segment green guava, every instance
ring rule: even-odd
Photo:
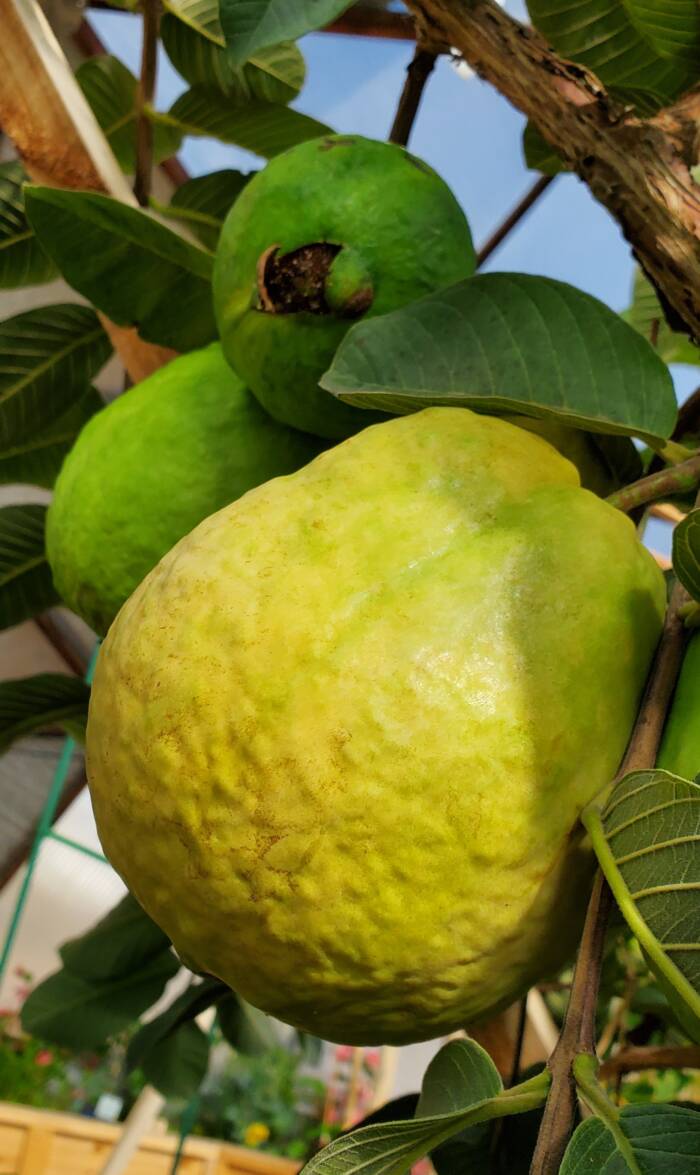
[[[397,146],[354,136],[332,135],[303,143],[276,157],[248,184],[231,209],[222,230],[214,267],[214,301],[219,330],[227,359],[270,414],[282,422],[331,439],[343,438],[382,416],[343,404],[317,386],[344,335],[358,317],[382,314],[471,275],[476,263],[470,230],[462,210],[444,181],[426,164]]]
[[[664,731],[657,761],[658,767],[692,781],[700,774],[700,633],[696,633],[690,639]]]
[[[265,480],[297,470],[319,451],[321,444],[316,439],[271,421],[225,362],[219,343],[174,360],[96,414],[84,428],[64,462],[48,512],[46,534],[47,554],[56,587],[66,604],[100,634],[105,633],[119,609],[145,575],[173,545],[205,517]]]
[[[541,438],[506,422],[456,408],[435,408],[367,428],[291,476],[265,484],[203,522],[161,561],[123,608],[98,656],[87,736],[88,775],[99,832],[109,859],[176,948],[270,1014],[326,1039],[355,1043],[404,1043],[438,1036],[498,1011],[564,962],[574,947],[587,899],[592,861],[577,820],[583,806],[612,780],[628,738],[666,607],[664,578],[627,517],[581,487],[575,467]]]

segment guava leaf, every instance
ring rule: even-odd
[[[163,1039],[158,1046],[147,1053],[141,1062],[140,1067],[147,1081],[168,1098],[190,1098],[196,1092],[207,1073],[210,1050],[210,1043],[207,1036],[196,1023],[190,1021],[180,1025],[177,1030]]]
[[[184,351],[200,347],[217,337],[211,299],[211,254],[191,244],[143,212],[104,195],[89,192],[69,191],[31,185],[24,189],[28,216],[41,242],[69,284],[120,325],[137,326],[142,339]]]
[[[258,50],[288,40],[292,40],[321,27],[337,17],[349,7],[351,0],[220,0],[220,20],[231,59],[236,65],[246,61]]]
[[[458,1040],[447,1043],[428,1066],[415,1119],[378,1123],[360,1128],[335,1140],[311,1159],[303,1171],[310,1175],[401,1175],[417,1160],[466,1127],[513,1113],[521,1113],[537,1107],[545,1100],[550,1078],[546,1073],[504,1092],[499,1076],[487,1053],[472,1040]]]
[[[75,75],[84,95],[107,139],[121,169],[128,173],[133,173],[136,163],[137,93],[138,85],[137,80],[118,58],[107,54],[101,54],[81,63]],[[176,153],[180,145],[181,136],[175,127],[156,124],[153,133],[153,149],[154,161],[158,163]]]
[[[233,101],[222,102],[218,89],[206,86],[194,86],[178,98],[167,113],[154,114],[154,119],[177,126],[183,134],[212,137],[250,151],[263,158],[268,159],[302,142],[331,133],[329,127],[285,105],[255,100],[238,105]]]
[[[89,686],[81,679],[67,675],[46,673],[24,678],[7,680],[0,683],[0,753],[4,752],[14,742],[48,726],[60,726],[73,736],[85,728],[90,692]]]
[[[19,163],[11,161],[0,165],[0,289],[11,289],[47,282],[56,276],[57,271],[52,261],[43,251],[26,219],[22,186],[27,177]]]
[[[221,45],[225,44],[219,16],[219,0],[164,0],[164,8],[178,19],[188,25],[203,36]]]
[[[175,1078],[169,1087],[165,1088],[164,1083],[167,1079],[167,1066],[161,1065],[153,1054],[162,1055],[163,1049],[175,1034],[179,1035],[179,1044],[172,1050],[177,1057],[181,1049],[187,1057],[202,1055],[197,1052],[199,1041],[194,1042],[194,1050],[189,1047],[193,1042],[187,1035],[180,1036],[180,1029],[189,1024],[199,1015],[217,1002],[226,987],[218,980],[206,980],[201,983],[193,983],[161,1013],[140,1028],[129,1042],[126,1059],[127,1069],[131,1070],[138,1067],[153,1069],[159,1074],[159,1081],[152,1082],[167,1096],[185,1096],[190,1089],[180,1092],[183,1085],[191,1086],[194,1079],[187,1063],[175,1067],[182,1070],[180,1076]],[[209,1046],[205,1036],[197,1029],[198,1033],[206,1043],[206,1057]],[[195,1090],[204,1073],[194,1083]]]
[[[685,1032],[700,1044],[700,851],[700,785],[658,769],[630,773],[616,785],[603,809],[591,804],[581,817],[590,834],[598,860],[623,915],[634,934]]]
[[[0,456],[12,450],[22,442],[29,441],[59,420],[84,393],[91,380],[109,358],[112,348],[95,312],[90,307],[69,304],[41,307],[0,322]]]
[[[673,568],[680,581],[694,600],[700,602],[700,509],[693,509],[675,528],[673,534]]]
[[[39,614],[60,601],[45,554],[45,523],[47,507],[36,504],[22,504],[0,508],[0,630],[16,625]]]
[[[698,1175],[700,1171],[700,1115],[691,1110],[665,1105],[637,1105],[623,1108],[617,1120],[617,1128],[628,1144],[634,1167],[623,1156],[613,1135],[599,1118],[591,1117],[578,1126],[568,1145],[560,1170],[560,1175],[651,1175]]]
[[[0,451],[0,484],[23,483],[52,489],[64,459],[85,423],[105,405],[94,387],[88,387],[57,421],[43,429],[38,430],[15,444]]]
[[[256,1055],[266,1052],[279,1042],[273,1023],[269,1017],[243,1000],[231,991],[219,1002],[217,1010],[219,1028],[230,1045],[239,1052],[248,1055]]]
[[[179,965],[171,951],[161,951],[139,968],[102,981],[85,979],[65,968],[51,975],[33,990],[23,1005],[21,1017],[25,1031],[61,1046],[78,1049],[93,1049],[101,1046],[112,1036],[130,1026],[159,998],[166,984],[178,970]]]
[[[184,222],[205,247],[214,252],[225,217],[251,176],[234,170],[223,170],[186,180],[174,193],[170,204],[166,206],[154,203],[154,207],[160,214]]]
[[[84,934],[65,943],[59,951],[65,968],[78,977],[88,980],[101,981],[126,975],[142,966],[164,952],[170,953],[170,940],[146,913],[133,896],[128,893],[108,913]],[[85,686],[86,695],[85,706],[89,697],[89,687]]]
[[[527,167],[547,175],[554,176],[566,170],[565,164],[541,134],[532,122],[528,120],[523,133],[523,153]]]
[[[697,61],[700,50],[700,9],[694,0],[598,0],[528,0],[528,10],[533,23],[560,54],[591,69],[620,100],[633,104],[643,113],[652,113],[689,87],[698,75]]]
[[[674,331],[669,327],[654,288],[641,269],[637,268],[635,273],[631,306],[621,316],[649,341],[652,342],[658,354],[666,364],[677,363],[700,365],[700,349],[683,333]]]
[[[301,52],[292,41],[262,49],[242,66],[233,66],[223,45],[223,37],[220,45],[202,35],[174,16],[166,14],[161,21],[161,37],[163,45],[174,67],[192,85],[213,86],[240,104],[253,100],[286,104],[296,97],[303,85],[305,74],[305,64]]]
[[[472,277],[388,314],[360,321],[346,334],[321,385],[345,402],[399,415],[432,405],[466,406],[483,412],[518,412],[537,417],[552,416],[569,425],[603,433],[619,433],[657,440],[671,436],[676,418],[676,400],[669,371],[650,346],[604,304],[565,283],[521,274],[497,273]]]

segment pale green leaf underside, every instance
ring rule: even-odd
[[[76,78],[103,131],[120,166],[126,172],[131,173],[135,170],[137,121],[137,79],[116,57],[104,54],[92,58],[82,63],[76,72]],[[181,136],[176,128],[160,125],[156,125],[153,132],[154,161],[159,162],[175,154],[180,145]]]
[[[57,274],[53,263],[43,251],[26,219],[22,186],[26,177],[20,164],[16,162],[0,163],[0,289],[12,289],[47,282]]]
[[[41,674],[26,678],[8,680],[0,683],[0,752],[5,750],[15,741],[37,730],[56,725],[65,728],[85,730],[90,692],[89,687],[82,679],[61,674]]]
[[[183,238],[145,213],[101,194],[30,186],[26,188],[27,213],[46,251],[52,256],[67,281],[114,321],[122,325],[137,325],[143,339],[184,351],[199,347],[217,336],[211,301],[212,256]]]
[[[549,1080],[546,1073],[504,1092],[499,1077],[488,1055],[473,1040],[452,1041],[442,1049],[427,1070],[417,1118],[367,1126],[337,1139],[312,1158],[305,1168],[306,1175],[403,1175],[413,1163],[447,1139],[469,1126],[513,1113],[521,1113],[541,1105],[545,1099]]]
[[[691,84],[699,72],[693,61],[700,49],[700,13],[694,0],[548,0],[527,0],[531,20],[560,54],[590,68],[607,87],[617,91],[620,98],[633,103],[646,113],[666,104]]]
[[[694,1111],[667,1105],[626,1106],[620,1113],[618,1126],[628,1141],[638,1171],[646,1175],[700,1175],[700,1115]],[[621,1155],[612,1135],[600,1119],[591,1117],[578,1127],[568,1145],[560,1170],[560,1175],[630,1175],[630,1168]]]
[[[694,600],[700,602],[700,509],[694,509],[676,527],[673,534],[673,566],[678,578]]]
[[[338,16],[350,6],[351,0],[220,0],[220,22],[231,58],[235,63],[239,64],[249,59],[259,49],[288,40],[293,40],[326,24]]]
[[[700,1041],[700,786],[664,771],[654,770],[630,773],[616,785],[603,811],[593,805],[584,811],[583,820],[592,837],[598,860],[623,914],[649,960],[690,1037]]]
[[[219,0],[164,0],[164,7],[181,21],[188,25],[197,32],[223,47],[225,43],[219,17]]]
[[[254,100],[286,104],[300,92],[304,81],[305,65],[301,53],[293,41],[261,50],[243,66],[237,67],[232,65],[224,48],[217,45],[171,15],[166,14],[161,23],[161,36],[164,48],[176,69],[192,85],[203,85],[216,88],[239,105]]]
[[[59,597],[53,585],[52,577],[45,555],[45,529],[46,507],[38,504],[24,504],[0,508],[0,630],[10,627],[33,617],[59,601]]]
[[[89,307],[67,304],[43,307],[26,312],[0,323],[0,455],[16,448],[58,421],[84,392],[111,353],[111,345],[94,311]]]
[[[473,277],[386,315],[361,321],[351,329],[337,350],[332,366],[321,379],[322,386],[349,404],[401,414],[432,405],[466,406],[483,412],[519,412],[538,417],[554,416],[573,426],[603,432],[628,434],[656,440],[670,436],[676,419],[676,401],[669,372],[650,346],[604,304],[565,283],[519,274],[497,273]]]
[[[248,150],[266,160],[304,141],[331,133],[330,128],[312,118],[282,104],[254,101],[238,106],[234,103],[221,101],[220,93],[212,87],[194,86],[179,98],[167,113],[154,115],[154,119],[165,121],[180,128],[183,134],[212,137]]]
[[[623,315],[624,319],[649,341],[653,341],[656,350],[666,364],[677,363],[700,365],[700,349],[684,334],[671,330],[667,323],[654,288],[638,267],[634,279],[632,304]]]

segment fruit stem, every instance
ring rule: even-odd
[[[142,48],[140,74],[137,95],[136,156],[134,182],[134,193],[141,206],[147,206],[151,187],[153,160],[153,125],[145,109],[154,101],[156,73],[160,8],[160,0],[142,0],[143,21],[142,26]]]
[[[643,478],[615,492],[607,497],[608,503],[627,513],[640,506],[692,490],[700,483],[700,453],[696,453],[679,464],[664,469]]]
[[[407,68],[406,77],[389,138],[389,142],[402,146],[407,146],[426,84],[434,68],[438,54],[420,43],[417,43],[413,59]]]
[[[548,1063],[552,1082],[530,1170],[530,1175],[557,1175],[574,1125],[577,1103],[576,1085],[573,1070],[574,1060],[581,1054],[595,1055],[595,1017],[608,918],[612,905],[612,894],[602,873],[598,870],[589,904],[571,989],[571,994],[560,1037]],[[654,767],[668,709],[682,663],[686,642],[686,633],[680,611],[689,598],[681,583],[676,583],[670,598],[663,629],[632,735],[616,781],[630,772]],[[696,505],[700,503],[700,492],[696,499]]]

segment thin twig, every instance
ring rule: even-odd
[[[435,66],[438,54],[421,45],[417,45],[412,61],[407,68],[405,81],[388,141],[403,146],[407,146],[413,126],[420,104],[425,86]]]
[[[516,1085],[518,1081],[521,1065],[522,1054],[525,1034],[527,1025],[527,995],[521,999],[519,1009],[516,1037],[514,1047],[512,1065],[508,1087],[510,1088]]]
[[[153,160],[153,126],[145,108],[152,104],[154,99],[157,64],[158,32],[160,9],[159,0],[143,0],[142,47],[140,75],[137,96],[136,161],[134,184],[134,193],[140,205],[146,206],[150,195]]]
[[[477,254],[477,266],[481,266],[487,259],[500,245],[540,198],[551,184],[556,177],[552,176],[541,176],[502,223],[486,241]]]
[[[611,494],[606,500],[612,505],[625,512],[629,512],[639,506],[692,490],[700,483],[700,452],[679,464],[661,470],[643,478]]]
[[[599,869],[594,885],[575,969],[570,1000],[560,1038],[549,1062],[552,1082],[531,1167],[531,1175],[557,1175],[574,1124],[577,1098],[572,1068],[575,1057],[582,1053],[595,1054],[595,1018],[606,928],[613,897]],[[682,586],[677,582],[671,596],[662,633],[632,736],[616,780],[631,771],[654,767],[667,712],[682,662],[686,639],[683,623],[678,613],[688,597]]]
[[[653,1069],[675,1068],[680,1069],[700,1069],[700,1046],[690,1045],[688,1046],[666,1046],[632,1047],[625,1048],[603,1063],[599,1072],[599,1077],[604,1080],[611,1080],[624,1073]]]

